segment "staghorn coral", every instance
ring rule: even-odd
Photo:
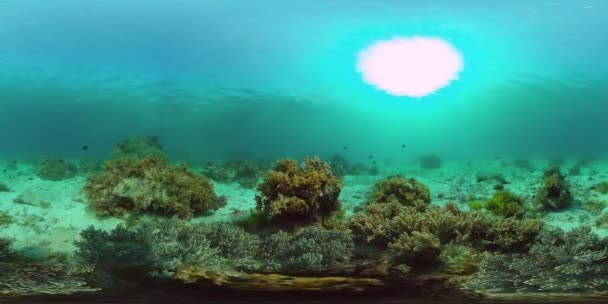
[[[440,157],[434,154],[427,154],[425,155],[424,155],[418,159],[420,167],[423,169],[437,169],[441,167],[442,165],[442,161]]]
[[[77,172],[77,167],[74,165],[60,158],[53,158],[45,157],[37,162],[35,169],[35,174],[42,179],[46,180],[57,181],[68,179],[76,176]]]
[[[454,244],[450,244],[443,248],[441,254],[438,258],[441,266],[441,270],[449,274],[464,275],[472,274],[477,272],[482,255],[473,248],[466,246]]]
[[[428,187],[413,178],[408,179],[399,175],[394,175],[379,181],[374,185],[373,191],[369,196],[366,203],[368,204],[373,204],[393,202],[397,202],[404,206],[410,206],[422,211],[430,204],[431,196]]]
[[[263,212],[270,218],[275,221],[287,224],[295,224],[317,222],[329,216],[334,212],[340,210],[341,203],[338,198],[341,190],[341,181],[333,174],[329,165],[318,158],[307,158],[301,166],[294,160],[286,159],[278,161],[274,170],[270,170],[262,183],[257,188],[260,193],[256,197],[257,208]]]
[[[490,249],[509,252],[526,252],[540,232],[543,226],[543,222],[538,219],[524,219],[522,220],[511,217],[509,218],[501,218],[487,219],[492,223],[488,225],[488,229],[483,239],[484,246]]]
[[[289,233],[281,231],[271,235],[263,242],[262,251],[265,263],[264,269],[267,271],[278,271],[284,273],[305,273],[319,271],[350,259],[354,253],[354,243],[351,235],[349,231],[341,230],[330,230],[313,226],[304,228],[300,231],[295,233]]]
[[[165,157],[162,146],[157,136],[149,136],[147,137],[131,137],[123,140],[118,143],[112,153],[110,158],[114,160],[135,159],[139,159],[151,157],[155,158],[164,159]]]
[[[401,234],[397,240],[389,245],[390,250],[394,254],[395,261],[418,268],[432,265],[439,256],[441,252],[440,247],[440,241],[438,237],[428,231],[414,231],[410,234],[406,233]]]
[[[569,186],[559,168],[560,167],[553,167],[544,172],[541,188],[537,192],[534,202],[535,209],[546,211],[551,211],[563,209],[569,206],[573,199],[570,191]]]
[[[138,212],[143,211],[174,215],[184,218],[190,217],[194,214],[217,209],[225,205],[224,198],[216,196],[212,184],[204,177],[193,173],[184,165],[174,167],[158,158],[146,158],[137,160],[122,160],[108,161],[105,166],[105,171],[101,174],[89,177],[84,189],[86,195],[93,209],[97,214],[119,216],[127,211]]]
[[[599,238],[589,227],[582,226],[567,232],[559,230],[545,230],[539,237],[537,243],[532,246],[528,254],[507,254],[489,255],[485,257],[480,265],[480,272],[476,278],[466,283],[465,286],[472,289],[489,292],[560,292],[564,293],[579,292],[608,292],[608,280],[605,276],[608,271],[608,240]]]
[[[385,248],[398,239],[401,235],[406,234],[410,235],[416,231],[421,232],[429,232],[439,239],[441,244],[446,244],[456,241],[477,247],[509,252],[514,251],[524,251],[534,239],[542,227],[541,220],[496,217],[476,211],[472,212],[463,212],[453,204],[448,204],[444,207],[430,206],[422,212],[412,207],[402,206],[395,202],[390,203],[369,205],[365,212],[357,213],[347,220],[346,225],[353,233],[354,238],[359,241],[375,245],[381,248]]]

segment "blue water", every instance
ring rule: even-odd
[[[130,135],[159,135],[170,157],[178,160],[299,157],[312,154],[327,155],[348,146],[351,159],[364,159],[370,153],[387,160],[402,161],[430,152],[455,159],[501,156],[543,157],[592,155],[605,157],[608,145],[601,134],[607,129],[608,55],[608,2],[595,0],[373,1],[354,0],[316,1],[218,1],[196,0],[159,1],[1,0],[0,5],[0,118],[1,157],[34,159],[45,153],[71,158],[83,157],[80,145],[90,145],[87,156],[105,157],[117,141]],[[433,95],[419,99],[390,96],[365,84],[354,67],[357,52],[378,39],[422,34],[446,39],[462,52],[465,66],[459,80]],[[398,148],[405,142],[409,147],[406,155]]]

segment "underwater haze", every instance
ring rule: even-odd
[[[608,0],[0,0],[0,302],[151,303],[435,303],[439,300],[474,300],[485,302],[608,301],[608,89]]]
[[[504,156],[550,157],[605,156],[608,146],[600,134],[608,128],[606,97],[608,93],[608,27],[605,20],[608,7],[603,1],[584,0],[446,1],[263,1],[146,1],[2,0],[0,6],[0,134],[4,141],[0,154],[10,158],[34,158],[46,153],[75,158],[83,156],[79,146],[90,145],[88,156],[105,156],[117,141],[127,136],[157,134],[172,157],[178,160],[299,157],[310,155],[328,155],[349,146],[351,158],[363,160],[371,153],[389,161],[404,161],[432,151],[447,159]],[[421,35],[445,39],[461,52],[464,66],[457,80],[431,95],[420,98],[391,96],[365,83],[356,68],[357,53],[377,40]],[[404,143],[408,145],[407,156],[398,148]]]

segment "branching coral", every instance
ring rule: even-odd
[[[191,224],[175,218],[150,221],[145,221],[138,227],[131,229],[120,226],[109,232],[91,227],[81,232],[81,239],[75,243],[77,248],[76,257],[85,264],[90,265],[99,270],[110,272],[119,272],[125,269],[136,269],[143,273],[169,274],[181,267],[193,266],[201,268],[216,269],[220,268],[242,270],[248,270],[258,267],[257,257],[260,241],[257,236],[247,233],[241,228],[224,224]]]
[[[302,273],[319,271],[343,261],[350,259],[354,252],[354,243],[351,235],[349,231],[341,230],[329,230],[314,226],[312,227],[307,227],[296,233],[288,233],[283,231],[273,234],[266,239],[263,245],[262,250],[265,261],[265,269],[268,271],[278,271],[284,273]]]
[[[371,204],[396,202],[404,206],[410,206],[422,211],[430,204],[431,196],[428,187],[413,178],[408,179],[399,175],[395,175],[379,181],[375,184],[372,192],[368,198],[367,204]]]
[[[486,234],[482,240],[486,247],[490,249],[511,252],[526,252],[540,232],[543,226],[543,222],[538,219],[527,219],[521,220],[511,217],[509,218],[502,218],[488,219],[492,222],[488,227]]]
[[[262,183],[258,185],[259,195],[256,195],[257,208],[262,211],[270,218],[279,222],[292,224],[316,222],[340,209],[341,203],[338,198],[341,190],[341,181],[333,174],[329,165],[318,158],[308,158],[300,167],[296,161],[288,159],[278,161],[274,170],[270,170]]]
[[[396,257],[395,258],[397,262],[419,267],[431,266],[439,256],[441,252],[440,247],[440,241],[438,237],[428,231],[414,231],[410,234],[406,233],[401,234],[397,240],[389,245],[389,247]]]
[[[558,167],[552,167],[544,173],[541,187],[538,191],[534,203],[535,207],[539,210],[559,210],[568,207],[573,199],[568,184],[565,179],[565,176],[563,175]]]
[[[155,212],[172,215],[177,215],[183,218],[190,217],[194,214],[217,209],[225,205],[224,199],[216,196],[212,184],[204,177],[193,173],[184,165],[174,167],[157,158],[147,158],[136,160],[119,160],[107,162],[103,173],[90,177],[84,189],[91,206],[100,215],[121,215],[126,211],[138,212],[142,211]]]
[[[162,146],[157,136],[150,136],[148,137],[133,137],[127,138],[118,143],[112,153],[111,158],[115,160],[122,159],[139,159],[148,157],[161,158],[161,159],[165,157]]]
[[[42,179],[54,181],[58,181],[74,177],[77,173],[77,167],[74,165],[60,158],[42,158],[36,165],[35,171],[36,175]]]
[[[482,256],[478,251],[468,246],[453,244],[451,244],[444,247],[438,259],[440,263],[441,270],[449,274],[464,275],[472,274],[478,271],[479,264]]]
[[[500,292],[513,292],[517,291],[536,292],[608,292],[608,280],[605,276],[608,271],[608,240],[599,238],[589,227],[581,226],[566,233],[554,230],[546,230],[539,237],[537,243],[532,246],[528,254],[517,254],[509,255],[503,254],[487,256],[481,263],[478,277],[466,284],[467,287],[483,291]]]

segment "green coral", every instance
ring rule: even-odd
[[[534,205],[536,209],[544,211],[551,211],[560,210],[568,207],[573,200],[568,183],[558,167],[552,167],[545,172],[543,176],[542,184],[537,193],[534,201]]]
[[[313,226],[307,227],[295,233],[289,233],[281,231],[271,235],[265,240],[261,251],[263,255],[265,263],[264,269],[271,272],[276,271],[284,273],[306,273],[310,272],[321,271],[339,263],[349,260],[354,255],[354,243],[350,232],[345,230],[330,230]]]
[[[91,206],[95,212],[101,215],[108,215],[119,216],[128,211],[133,212],[152,212],[171,215],[187,218],[195,214],[220,208],[225,205],[225,199],[217,196],[210,181],[204,177],[193,173],[184,165],[174,167],[158,158],[146,158],[135,160],[115,160],[106,162],[105,169],[103,173],[89,177],[84,189],[86,195]]]
[[[498,216],[522,218],[525,212],[524,205],[524,200],[515,194],[511,192],[507,191],[497,191],[491,198],[486,201],[482,203],[480,207],[487,210],[491,213]],[[469,207],[471,207],[471,203],[469,203]]]
[[[257,188],[259,193],[256,197],[257,209],[261,211],[274,221],[292,225],[295,224],[317,222],[330,215],[341,208],[341,203],[338,198],[341,191],[341,180],[333,174],[329,165],[318,158],[307,158],[301,166],[295,161],[288,159],[278,161],[274,170],[270,170],[261,184]]]
[[[76,176],[77,172],[77,167],[74,165],[60,158],[55,158],[45,157],[37,162],[35,169],[35,174],[42,179],[46,180],[57,181],[68,179]]]
[[[157,136],[149,136],[147,137],[132,137],[124,139],[117,144],[110,158],[114,160],[133,159],[140,159],[149,157],[162,159],[165,158],[162,146]]]
[[[419,210],[424,210],[430,203],[431,199],[431,195],[428,187],[413,178],[406,178],[400,175],[394,175],[379,181],[374,185],[372,193],[369,196],[366,203],[369,205],[373,204],[395,202],[399,203],[400,205],[413,207]]]

